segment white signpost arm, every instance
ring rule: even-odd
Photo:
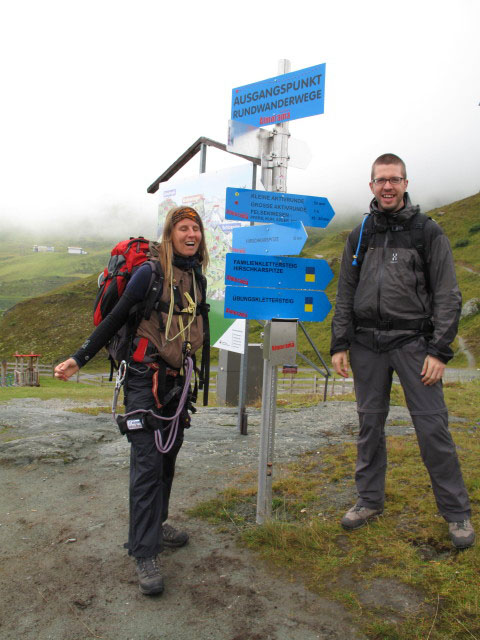
[[[258,485],[256,521],[259,525],[271,518],[272,500],[272,485],[276,408],[277,386],[277,365],[266,358],[264,364],[262,398],[262,415],[260,441]],[[267,148],[262,155],[262,181],[266,191],[287,192],[288,145],[289,131],[289,121],[275,125],[271,146],[269,139],[265,140],[265,146],[271,148],[271,154]],[[290,60],[279,60],[278,75],[290,72]],[[265,334],[269,328],[267,325]]]

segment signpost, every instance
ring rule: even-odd
[[[286,224],[297,222],[302,222],[305,226],[325,228],[334,216],[334,211],[327,198],[286,193],[276,193],[244,189],[226,188],[226,209],[225,218],[230,220],[258,222],[268,222]]]
[[[270,320],[274,318],[291,319],[322,322],[331,310],[331,304],[323,291],[316,291],[285,289],[271,289],[240,286],[227,286],[225,294],[225,317],[264,320]]]
[[[237,255],[230,253],[226,255],[225,285],[233,285],[254,287],[323,290],[333,278],[333,272],[325,260],[303,258],[271,257],[266,258],[253,254],[247,254]]]
[[[233,235],[233,253],[227,255],[225,305],[225,317],[267,320],[264,335],[264,364],[262,398],[262,424],[260,436],[259,471],[256,521],[260,524],[271,517],[272,489],[277,383],[277,366],[286,362],[295,363],[298,320],[323,320],[332,308],[323,290],[333,275],[325,261],[278,257],[299,253],[306,239],[304,225],[325,228],[335,213],[326,199],[287,193],[287,170],[289,162],[289,120],[324,113],[325,64],[290,73],[289,60],[280,60],[278,77],[232,89],[232,120],[237,121],[229,126],[229,143],[234,149],[246,144],[261,160],[264,192],[247,189],[227,189],[226,217],[232,220],[273,223],[235,229]],[[247,126],[259,127],[274,124],[271,134],[260,129],[256,131]]]
[[[257,226],[240,227],[233,230],[232,247],[233,251],[239,253],[248,253],[264,255],[295,255],[299,253],[303,247],[307,239],[307,235],[304,227],[300,221],[287,226],[272,224]]]
[[[324,113],[325,63],[297,71],[280,75],[269,79],[232,89],[232,99],[231,118],[257,127],[283,122]]]

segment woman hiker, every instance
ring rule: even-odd
[[[202,272],[209,262],[202,220],[196,211],[189,207],[178,207],[168,211],[160,244],[153,243],[158,253],[153,259],[159,261],[164,284],[157,310],[141,319],[131,340],[131,347],[127,356],[124,392],[126,413],[116,419],[131,444],[130,479],[128,554],[135,558],[140,591],[145,595],[159,594],[165,589],[156,556],[166,547],[180,547],[188,542],[188,533],[177,530],[166,522],[176,458],[183,441],[183,431],[191,422],[186,408],[190,403],[184,378],[191,377],[187,357],[202,346],[208,323],[205,296],[206,282]],[[127,322],[134,307],[146,299],[152,281],[152,263],[145,262],[134,272],[118,302],[75,354],[55,368],[55,378],[67,380],[89,361]],[[177,422],[161,420],[159,416],[174,416],[178,414]],[[178,408],[185,401],[184,409]]]

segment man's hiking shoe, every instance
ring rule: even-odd
[[[177,530],[169,524],[165,523],[162,526],[163,543],[165,547],[181,547],[185,545],[189,540],[189,536],[186,532]]]
[[[164,588],[164,584],[157,561],[156,555],[152,557],[144,558],[136,558],[136,570],[139,581],[139,587],[142,594],[149,595],[159,594],[163,592]]]
[[[370,520],[376,517],[382,513],[384,509],[372,509],[362,506],[356,505],[348,510],[341,520],[341,524],[345,529],[352,530],[363,526]]]
[[[465,549],[472,546],[475,540],[475,534],[474,529],[469,519],[457,522],[449,522],[448,524],[450,537],[454,546],[458,549]]]

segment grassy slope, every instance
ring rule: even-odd
[[[96,289],[96,276],[84,279],[36,298],[26,300],[9,311],[0,321],[0,358],[9,357],[14,350],[35,350],[44,355],[44,359],[58,359],[73,352],[92,329],[91,315]],[[434,210],[429,213],[442,227],[450,238],[457,266],[457,273],[464,301],[479,295],[480,252],[480,232],[469,231],[478,223],[478,213],[480,209],[480,193],[468,198]],[[86,256],[70,256],[66,254],[32,254],[25,244],[21,263],[23,275],[31,291],[36,290],[33,285],[41,266],[43,275],[53,278],[63,276],[75,279],[85,273],[98,273],[104,264],[108,250],[114,243],[110,241],[89,245],[85,240],[84,247],[91,252]],[[337,228],[322,230],[309,229],[309,238],[302,253],[303,257],[324,257],[330,263],[335,276],[325,292],[334,304],[341,252],[348,231]],[[470,349],[480,362],[480,313],[470,318],[461,321],[459,333],[467,342]],[[307,329],[324,357],[328,358],[329,348],[331,312],[324,323],[306,323]],[[13,269],[14,259],[5,255],[0,242],[0,281],[2,286],[9,286],[19,272],[19,266]],[[299,350],[315,361],[313,351],[299,330]],[[261,342],[260,333],[262,329],[258,323],[252,321],[251,342]],[[459,366],[466,365],[465,357],[459,354],[452,363]],[[463,240],[468,240],[467,246],[455,246]]]
[[[33,351],[42,355],[42,362],[59,361],[70,355],[78,348],[93,329],[92,312],[97,289],[97,275],[93,275],[72,284],[66,285],[44,295],[23,301],[7,312],[0,320],[0,358],[11,360],[11,354],[16,351],[29,353]],[[95,360],[102,370],[108,370],[107,359],[99,354]],[[35,318],[34,323],[29,319]]]
[[[104,267],[112,245],[111,241],[105,241],[83,240],[80,244],[78,240],[69,243],[65,240],[49,243],[55,245],[55,253],[37,253],[32,251],[33,242],[30,237],[20,239],[7,234],[0,239],[0,312],[6,310],[22,300],[46,293],[62,285],[70,283],[94,273],[100,272]],[[88,253],[84,255],[72,255],[67,253],[67,248],[69,244],[82,246]]]
[[[473,298],[480,298],[480,193],[473,196],[434,210],[430,212],[431,217],[441,225],[451,242],[456,265],[457,275],[464,303]],[[466,341],[469,348],[473,353],[478,361],[480,361],[480,313],[460,321],[459,333]],[[466,242],[466,246],[460,246]]]

